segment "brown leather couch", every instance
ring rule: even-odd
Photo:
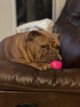
[[[17,63],[0,61],[0,107],[80,107],[80,41],[80,34],[79,36],[80,28],[80,24],[79,20],[80,14],[80,5],[80,0],[67,0],[66,4],[62,12],[60,17],[56,23],[53,30],[61,35],[61,49],[60,49],[62,57],[63,57],[63,69],[59,70],[55,70],[41,71],[43,72],[36,70],[38,69],[32,68],[32,67]]]
[[[80,69],[80,0],[67,0],[66,3],[66,4],[61,14],[61,15],[55,25],[53,31],[60,34],[61,35],[60,37],[61,45],[61,49],[60,49],[62,57],[63,57],[63,67],[79,67]]]

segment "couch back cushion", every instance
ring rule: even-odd
[[[61,46],[60,50],[63,60],[63,67],[80,67],[80,0],[67,0],[63,10],[60,17],[59,18],[56,23],[53,29],[53,32],[59,33],[60,34],[60,38]]]

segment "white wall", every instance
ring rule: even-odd
[[[60,15],[63,8],[65,4],[66,0],[56,0],[56,21]]]
[[[56,22],[56,21],[59,17],[63,8],[65,4],[66,0],[53,0],[53,9],[52,14],[54,22]]]
[[[0,0],[0,41],[4,38],[13,34],[14,32],[14,27],[12,27],[16,25],[12,25],[15,23],[17,23],[12,21],[16,18],[13,19],[13,15],[12,11],[15,12],[13,11],[14,5],[13,3],[12,5],[12,0]],[[13,0],[13,1],[14,1],[15,0]]]

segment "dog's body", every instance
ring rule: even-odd
[[[50,67],[49,63],[54,60],[61,60],[61,57],[58,52],[58,47],[60,46],[59,39],[57,34],[52,34],[45,31],[30,31],[32,32],[27,32],[14,35],[3,40],[0,44],[0,60],[4,60],[17,62],[26,64],[34,67],[40,70],[45,70],[49,68],[50,68]]]

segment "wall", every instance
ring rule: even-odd
[[[59,17],[63,8],[65,4],[66,0],[53,0],[53,9],[52,14],[54,22],[56,22],[56,21]]]
[[[56,21],[60,15],[63,8],[65,4],[66,0],[56,0]]]
[[[12,27],[16,25],[13,25],[13,22],[14,18],[13,20],[12,7],[13,7],[12,4],[12,0],[0,0],[0,41],[4,38],[13,34],[14,33],[13,29],[15,29]],[[13,1],[14,1],[15,0],[13,0]]]

